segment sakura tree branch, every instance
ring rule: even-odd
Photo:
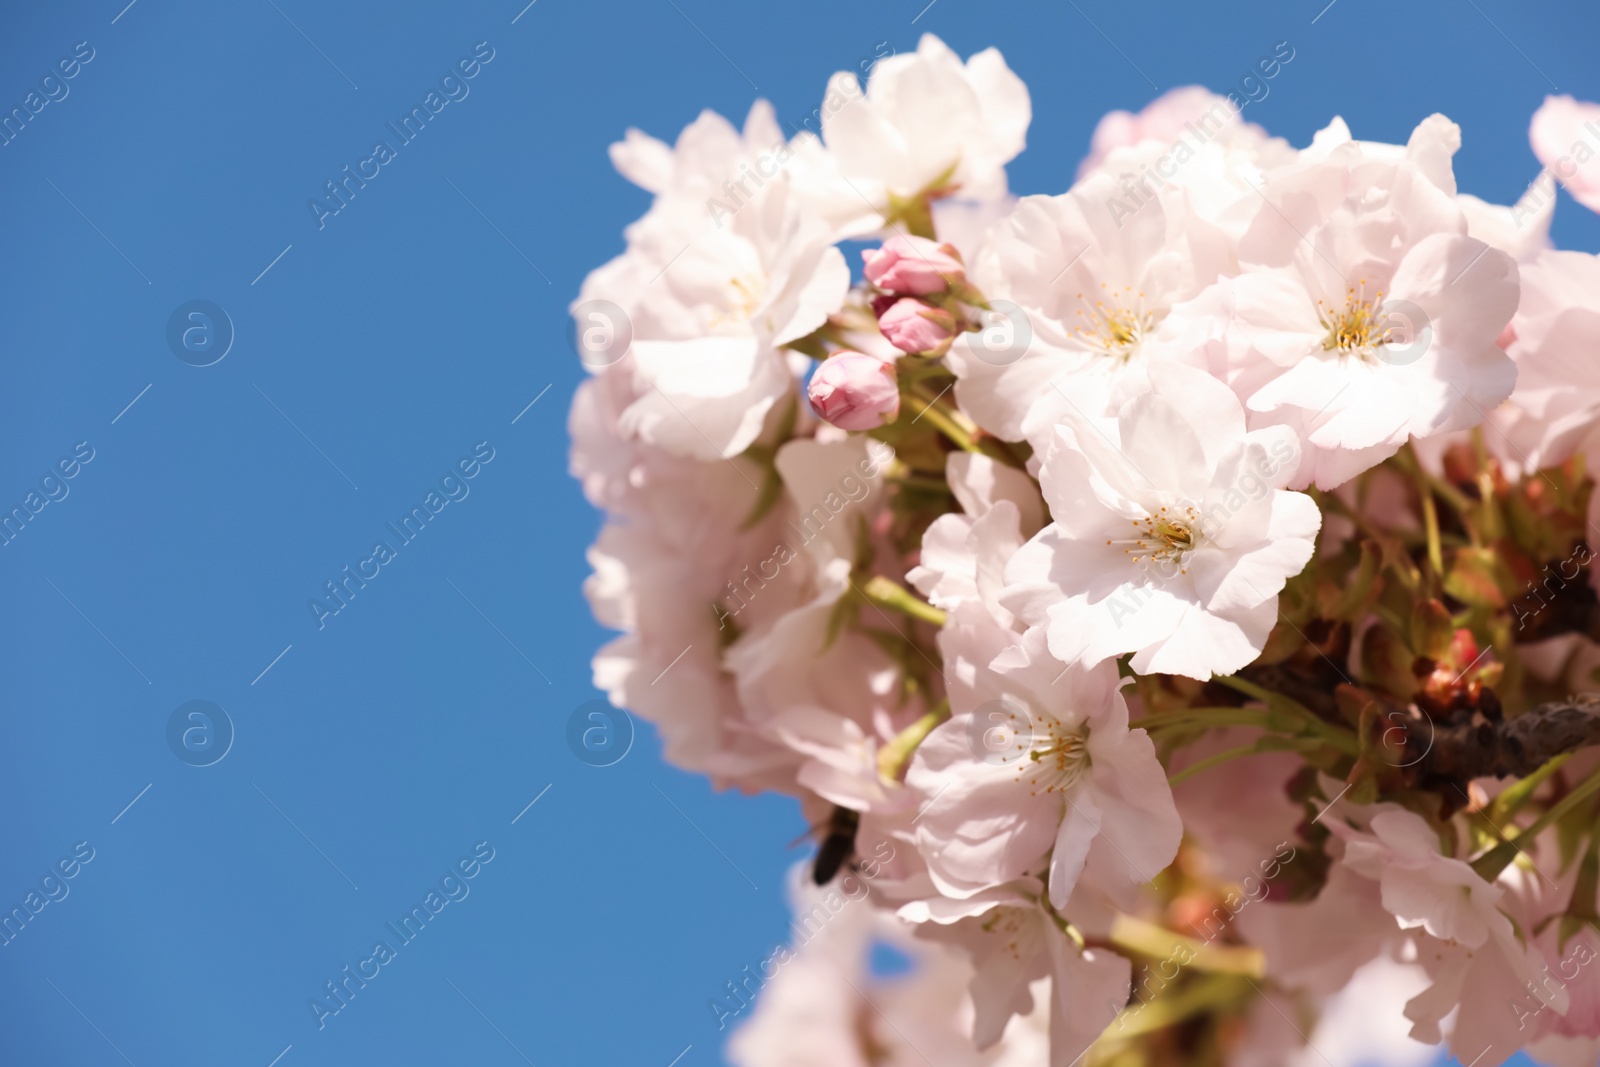
[[[1415,709],[1393,709],[1378,725],[1391,735],[1397,728],[1405,734],[1399,745],[1384,745],[1394,765],[1402,768],[1412,785],[1448,782],[1463,786],[1476,777],[1530,776],[1557,756],[1600,743],[1600,694],[1580,694],[1566,701],[1545,703],[1515,718],[1447,723],[1435,722]]]

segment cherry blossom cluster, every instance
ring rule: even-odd
[[[1600,209],[1600,106],[1552,97],[1531,124],[1543,172],[1515,206],[1460,193],[1451,165],[1462,131],[1442,114],[1423,118],[1404,145],[1358,140],[1337,117],[1301,149],[1242,119],[1231,99],[1190,87],[1102,119],[1073,186],[1063,192],[1015,197],[1004,168],[1023,150],[1032,110],[1026,87],[992,48],[964,60],[929,35],[915,49],[829,81],[818,134],[788,126],[759,101],[740,128],[707,111],[669,145],[633,129],[611,151],[617,170],[654,197],[618,256],[590,274],[573,306],[575,347],[590,372],[571,408],[572,470],[607,521],[589,552],[588,600],[616,637],[594,657],[593,681],[615,704],[654,723],[669,760],[726,788],[794,795],[820,846],[792,886],[798,917],[824,915],[827,928],[710,999],[741,1065],[1426,1063],[1442,1041],[1463,1061],[1493,1067],[1525,1048],[1549,1064],[1594,1064],[1600,1046],[1600,758],[1600,614],[1589,564],[1600,517],[1589,471],[1600,454],[1600,258],[1550,246],[1555,184]],[[896,944],[916,965],[908,977],[875,977],[866,963],[873,942]]]

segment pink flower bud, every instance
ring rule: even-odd
[[[951,312],[908,297],[899,300],[886,310],[879,319],[879,328],[883,335],[895,348],[908,353],[925,353],[940,355],[947,351],[957,328],[956,318]]]
[[[870,430],[895,420],[898,416],[900,401],[895,364],[877,357],[853,351],[840,351],[826,359],[813,374],[808,390],[809,401],[820,418],[844,430]]]
[[[964,268],[958,253],[952,246],[909,235],[897,235],[888,239],[879,249],[863,251],[865,277],[870,283],[880,289],[905,295],[922,296],[941,292],[963,285],[965,281]]]

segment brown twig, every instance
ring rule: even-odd
[[[1451,784],[1464,788],[1471,779],[1483,777],[1521,777],[1532,773],[1555,756],[1600,743],[1600,694],[1578,694],[1567,700],[1543,704],[1515,718],[1502,719],[1477,713],[1456,720],[1435,722],[1413,708],[1392,710],[1376,726],[1385,732],[1385,743],[1383,749],[1393,765],[1401,769],[1410,784],[1424,787]],[[1394,736],[1396,730],[1404,732],[1403,740]]]

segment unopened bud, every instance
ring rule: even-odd
[[[829,357],[814,372],[807,392],[811,405],[822,419],[844,430],[870,430],[894,421],[898,416],[900,401],[896,369],[892,361],[853,351],[841,351]]]
[[[958,252],[952,246],[909,235],[897,235],[888,239],[880,248],[863,252],[865,278],[876,288],[903,295],[923,296],[961,288],[965,283],[964,267]]]
[[[905,352],[944,355],[957,331],[957,319],[951,312],[908,297],[900,299],[885,311],[879,319],[879,328],[885,338],[896,348]]]

